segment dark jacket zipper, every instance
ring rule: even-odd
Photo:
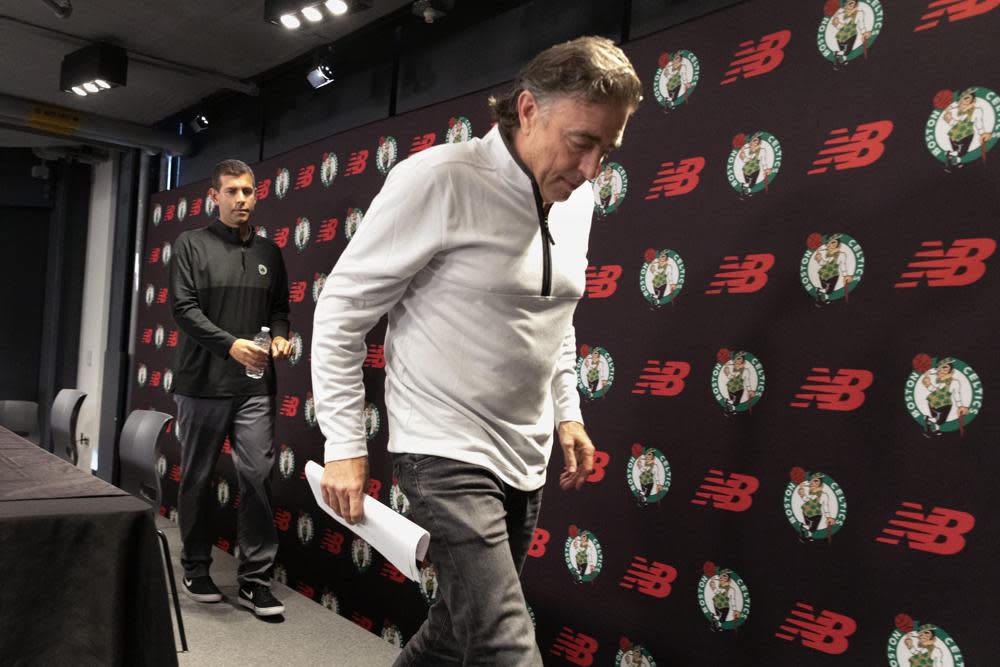
[[[551,256],[550,245],[555,245],[555,242],[550,232],[548,224],[548,216],[551,206],[548,207],[544,206],[537,183],[532,178],[532,187],[537,210],[542,237],[543,270],[541,296],[546,297],[551,296],[551,275],[552,271],[551,264]]]

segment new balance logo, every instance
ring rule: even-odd
[[[789,406],[797,408],[807,408],[814,405],[817,409],[836,411],[853,411],[865,402],[865,390],[872,385],[874,377],[870,371],[861,369],[840,369],[832,376],[828,368],[812,368],[814,375],[810,374]]]
[[[937,507],[933,508],[930,513],[925,515],[921,503],[903,502],[902,507],[889,522],[889,527],[885,528],[876,541],[897,546],[905,537],[908,548],[943,555],[953,555],[963,550],[966,544],[965,536],[975,525],[975,519],[973,515],[961,511]]]
[[[564,657],[566,661],[581,667],[587,667],[593,664],[596,651],[599,645],[596,639],[581,633],[576,633],[571,629],[564,626],[550,650],[551,654]]]
[[[896,288],[912,288],[918,286],[924,278],[928,287],[948,287],[965,286],[976,282],[985,274],[986,268],[985,262],[996,250],[996,241],[991,238],[956,239],[946,250],[942,241],[926,241],[921,244],[922,250],[918,251],[895,285]]]
[[[765,253],[745,255],[741,261],[739,256],[725,256],[713,281],[709,284],[710,289],[706,290],[706,294],[719,294],[725,291],[729,293],[750,293],[758,291],[766,285],[768,277],[767,272],[773,267],[775,260],[774,255]]]
[[[931,29],[939,25],[946,15],[949,22],[955,22],[984,14],[1000,6],[1000,0],[930,0],[926,12],[921,18],[921,23],[915,27],[914,32]]]
[[[593,266],[588,266],[586,273],[586,296],[593,299],[610,297],[616,292],[618,285],[618,280],[622,274],[622,265],[603,265],[599,267]]]
[[[646,365],[631,393],[642,395],[648,393],[655,396],[675,396],[682,392],[685,386],[684,379],[690,374],[690,364],[679,361],[671,361],[661,362],[657,360],[647,360]]]
[[[846,128],[837,129],[832,131],[807,174],[811,175],[824,173],[832,167],[838,170],[852,169],[867,166],[875,162],[883,155],[885,148],[884,143],[893,130],[893,123],[888,120],[860,124],[852,133]]]
[[[741,78],[748,78],[765,74],[773,70],[781,64],[784,56],[784,48],[790,41],[791,33],[788,29],[760,37],[759,43],[753,40],[744,41],[739,45],[740,49],[735,53],[732,61],[720,85],[730,84]]]
[[[700,179],[699,174],[704,168],[706,163],[705,158],[700,156],[684,159],[677,163],[672,162],[663,162],[645,198],[647,200],[679,196],[687,194],[692,191],[698,186]]]
[[[736,473],[726,476],[722,471],[711,469],[691,502],[702,506],[711,503],[712,507],[726,511],[743,512],[751,507],[753,500],[753,494],[759,489],[759,480],[753,476]]]
[[[671,583],[677,578],[677,572],[675,568],[669,565],[655,561],[651,562],[641,556],[636,556],[623,578],[619,583],[620,587],[630,590],[634,589],[643,594],[656,598],[666,598],[671,592]]]
[[[857,623],[850,617],[825,610],[817,614],[811,605],[798,601],[775,635],[775,637],[793,642],[798,635],[802,645],[832,655],[842,654],[849,646],[848,638],[857,631]]]

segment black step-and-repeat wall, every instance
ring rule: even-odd
[[[632,43],[625,47],[644,83],[645,99],[627,129],[625,144],[594,183],[595,211],[586,294],[576,315],[579,385],[587,426],[599,449],[596,469],[582,493],[561,492],[552,477],[523,578],[541,649],[550,665],[997,665],[1000,607],[995,568],[1000,538],[995,510],[1000,424],[991,403],[998,395],[1000,149],[1000,93],[999,0],[789,0],[749,3]],[[490,128],[484,94],[476,94],[354,130],[255,165],[259,203],[253,220],[283,249],[291,286],[295,357],[280,365],[274,501],[281,540],[277,578],[397,645],[413,635],[437,590],[432,575],[416,586],[316,508],[302,475],[306,460],[322,458],[323,439],[315,423],[309,372],[312,312],[323,282],[394,164],[432,145],[480,136]],[[142,276],[134,407],[175,412],[168,392],[178,332],[168,309],[169,246],[181,231],[208,224],[213,214],[205,182],[153,196]],[[371,494],[405,513],[386,452],[382,324],[371,334],[364,370],[369,406],[365,416],[373,458]],[[219,547],[234,551],[239,493],[227,442],[218,468],[215,515]],[[174,516],[180,451],[169,437],[162,461],[165,515]]]

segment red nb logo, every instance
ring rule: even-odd
[[[274,514],[274,518],[275,526],[279,531],[286,532],[289,530],[292,515],[290,511],[282,509],[277,509]]]
[[[656,396],[675,396],[682,392],[685,386],[684,379],[690,374],[690,366],[687,362],[675,361],[661,362],[657,360],[647,360],[646,365],[631,393],[643,395],[647,393]]]
[[[342,533],[333,531],[330,528],[326,528],[320,543],[321,548],[332,554],[337,555],[341,553],[344,541],[344,536]]]
[[[996,240],[989,238],[958,239],[945,251],[943,241],[925,241],[920,246],[925,249],[918,251],[896,284],[896,288],[914,288],[925,278],[929,287],[946,287],[965,286],[976,282],[985,274],[986,268],[985,261],[996,251]]]
[[[791,37],[791,32],[787,29],[761,37],[759,42],[752,40],[745,41],[740,44],[740,49],[735,53],[732,61],[720,85],[726,85],[734,82],[740,78],[748,78],[761,75],[774,70],[782,62],[784,55],[784,48],[788,43]]]
[[[528,555],[537,558],[542,557],[546,551],[546,546],[550,539],[550,532],[544,529],[536,527],[530,547],[529,545]]]
[[[368,345],[367,355],[364,363],[364,367],[380,368],[378,369],[385,368],[384,349],[384,345]]]
[[[853,411],[865,402],[865,390],[872,385],[874,377],[870,371],[861,369],[839,369],[835,375],[830,375],[830,370],[826,368],[813,368],[812,372],[818,375],[808,375],[806,380],[790,405],[796,408],[807,408],[814,404],[819,410],[844,411]]]
[[[380,572],[380,576],[384,577],[397,584],[406,581],[406,576],[394,566],[387,561],[383,566]]]
[[[289,227],[283,227],[275,230],[273,242],[280,248],[284,248],[287,243],[289,235]]]
[[[811,605],[801,602],[797,602],[775,636],[788,641],[793,641],[798,635],[802,645],[832,655],[843,653],[849,646],[848,638],[856,632],[857,624],[851,617],[825,610],[817,614]]]
[[[190,208],[190,216],[196,216],[200,214],[202,210],[202,204],[203,200],[201,198],[197,198],[192,201]]]
[[[163,287],[159,289],[156,300],[158,304],[163,304],[167,302],[168,296],[168,288]]]
[[[672,162],[663,162],[645,198],[647,200],[679,196],[687,194],[694,190],[700,182],[699,174],[704,168],[706,163],[705,158],[700,156],[684,159],[677,163]]]
[[[902,507],[889,522],[889,527],[883,529],[881,536],[875,539],[879,542],[895,545],[905,538],[909,548],[943,555],[953,555],[963,550],[967,542],[963,536],[975,526],[975,517],[965,512],[937,507],[933,508],[930,513],[925,515],[921,503],[903,502]]]
[[[301,400],[296,396],[290,395],[285,395],[283,399],[279,410],[279,414],[289,417],[294,417],[297,413],[298,408]]]
[[[926,13],[921,18],[921,23],[915,28],[914,32],[926,30],[936,27],[946,15],[949,22],[954,22],[984,14],[1000,6],[1000,0],[930,0]]]
[[[365,149],[361,149],[351,153],[348,159],[348,162],[344,172],[345,176],[349,176],[363,173],[366,167],[369,154],[369,151]]]
[[[299,169],[294,188],[296,190],[308,188],[312,184],[316,168],[312,163]]]
[[[432,132],[426,134],[415,136],[412,141],[410,151],[411,155],[424,150],[434,145],[436,138],[436,133]]]
[[[622,267],[619,265],[604,265],[599,267],[593,266],[588,266],[586,273],[586,296],[589,298],[606,298],[614,294],[618,286],[618,280],[622,274]]]
[[[154,264],[158,262],[160,258],[161,248],[159,247],[155,247],[151,249],[148,260],[148,264]]]
[[[893,131],[893,123],[888,120],[860,124],[852,133],[846,128],[833,130],[807,174],[811,175],[825,173],[833,166],[837,171],[867,166],[875,162],[883,155],[885,148],[884,142]]]
[[[581,633],[576,633],[568,627],[563,627],[550,651],[551,654],[564,657],[566,661],[581,667],[587,667],[593,663],[594,655],[599,645],[596,639]]]
[[[295,281],[289,284],[289,300],[293,303],[303,302],[307,287],[306,281]]]
[[[271,178],[265,178],[256,186],[256,199],[260,201],[268,198],[272,182]]]
[[[712,507],[726,511],[743,512],[751,507],[753,500],[753,494],[759,489],[759,480],[753,476],[736,473],[730,474],[727,478],[722,471],[711,469],[691,502],[700,505],[706,505],[711,502]]]
[[[725,291],[729,293],[750,293],[758,291],[764,287],[768,279],[767,272],[773,267],[775,260],[773,254],[748,254],[742,260],[737,256],[726,256],[710,284],[710,289],[706,290],[705,294],[719,294]]]
[[[171,330],[168,335],[167,342],[167,347],[173,348],[177,346],[178,340],[178,332],[175,330]]]
[[[677,578],[677,570],[669,565],[655,561],[651,563],[645,558],[641,556],[637,556],[618,585],[629,590],[636,589],[640,593],[656,598],[664,598],[669,595],[672,589],[670,584]]]
[[[317,243],[327,242],[334,239],[339,222],[337,218],[322,220],[317,235]]]

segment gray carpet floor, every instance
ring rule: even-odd
[[[198,603],[187,597],[181,587],[182,570],[179,563],[180,543],[178,526],[162,517],[157,517],[157,525],[166,533],[171,549],[189,651],[178,655],[179,667],[213,667],[271,665],[277,667],[375,667],[391,665],[399,652],[397,648],[332,611],[275,581],[271,590],[286,607],[285,615],[262,620],[237,603],[236,562],[234,557],[218,549],[213,549],[212,577],[224,595],[223,601],[215,604]],[[181,645],[174,624],[178,650]]]

